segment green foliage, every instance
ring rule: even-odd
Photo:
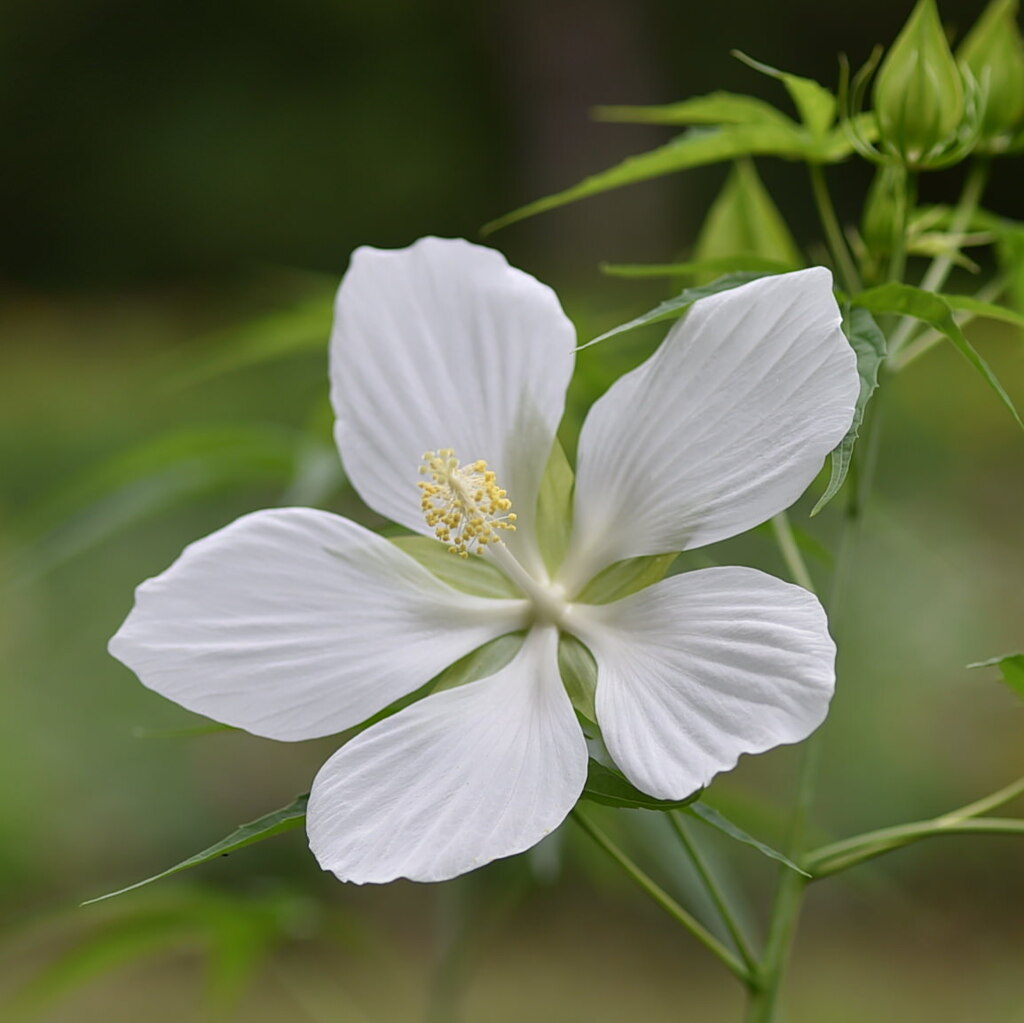
[[[792,122],[787,116],[765,101],[745,95],[719,91],[705,96],[694,97],[677,103],[657,106],[600,106],[593,111],[594,118],[601,121],[625,123],[644,123],[664,125],[766,124],[789,126]]]
[[[510,633],[490,641],[466,655],[445,669],[420,692],[403,699],[398,709],[414,701],[417,696],[453,688],[476,681],[497,673],[509,663],[521,647],[523,639],[523,633]],[[388,710],[371,718],[364,728],[390,714]]]
[[[811,516],[818,514],[840,490],[847,475],[867,404],[877,388],[879,371],[886,354],[886,340],[870,313],[865,309],[854,306],[848,311],[843,324],[844,330],[856,355],[860,386],[851,427],[838,446],[831,454],[830,478],[824,492],[811,511]]]
[[[617,808],[665,811],[686,807],[700,796],[700,790],[683,800],[675,801],[661,800],[644,793],[631,784],[618,770],[601,763],[591,757],[588,763],[588,774],[582,797],[590,801]]]
[[[699,234],[694,253],[695,263],[710,263],[742,257],[751,257],[780,264],[782,271],[796,269],[804,264],[796,245],[782,216],[761,181],[752,161],[745,159],[736,162],[722,190],[710,209]],[[706,281],[718,275],[712,271],[697,272]]]
[[[588,583],[574,600],[587,604],[605,604],[625,597],[663,579],[677,558],[676,552],[663,555],[649,555],[619,561],[607,567]]]
[[[652,310],[604,333],[584,344],[577,350],[582,350],[607,339],[637,328],[665,321],[679,318],[696,302],[703,298],[735,288],[766,275],[760,272],[745,272],[728,274],[709,284],[685,289],[676,296],[661,303]]]
[[[626,278],[647,278],[701,276],[707,275],[711,278],[736,272],[751,272],[769,274],[786,272],[791,266],[776,259],[747,254],[669,264],[601,264],[600,269],[605,275]]]
[[[240,849],[301,826],[304,822],[308,793],[299,796],[285,807],[271,812],[251,822],[241,825],[227,836],[200,852],[157,874],[118,890],[88,900],[81,905],[87,906],[137,889],[180,872],[229,854]]]
[[[739,51],[733,51],[733,55],[755,70],[781,81],[789,93],[804,126],[812,136],[818,139],[825,139],[835,120],[837,108],[837,99],[830,91],[813,80],[782,71],[764,63],[755,60]]]
[[[458,590],[480,596],[503,599],[523,596],[503,573],[497,569],[493,563],[483,557],[472,555],[467,558],[461,558],[449,552],[447,545],[429,537],[417,535],[403,535],[389,538],[392,543],[419,562],[445,583]]]
[[[861,292],[855,299],[856,304],[872,312],[883,314],[892,313],[911,316],[927,324],[951,341],[957,349],[984,379],[1011,413],[1023,431],[1024,424],[1013,402],[989,366],[964,335],[954,317],[950,304],[943,296],[906,284],[894,282]]]
[[[554,575],[562,563],[569,541],[572,525],[574,473],[562,446],[556,437],[542,480],[538,498],[536,526],[538,543],[548,572]]]
[[[765,843],[753,837],[718,811],[704,803],[698,801],[686,806],[685,812],[697,818],[730,838],[754,849],[763,855],[780,863],[797,873],[809,877],[810,875],[784,855]]]
[[[1005,683],[1020,696],[1024,698],[1024,653],[1014,653],[993,658],[968,665],[969,668],[997,667]]]
[[[589,732],[596,729],[597,716],[595,706],[595,698],[597,679],[597,665],[589,649],[575,637],[567,633],[561,633],[559,637],[558,656],[558,664],[561,678],[575,709],[587,724]]]

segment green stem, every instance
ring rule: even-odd
[[[793,581],[812,593],[816,593],[816,588],[795,538],[787,512],[783,511],[772,518],[771,524],[775,539]]]
[[[944,822],[938,819],[901,825],[868,833],[821,848],[805,857],[802,865],[816,880],[836,873],[878,856],[926,838],[947,834],[1000,834],[1024,835],[1024,820],[1009,818],[981,818]]]
[[[709,931],[666,892],[621,850],[607,835],[585,816],[578,806],[572,812],[573,818],[582,829],[612,860],[616,862],[635,883],[666,912],[686,929],[747,986],[753,982],[747,967]]]
[[[756,970],[756,958],[751,945],[737,916],[732,910],[724,893],[693,840],[681,815],[677,812],[669,812],[667,816],[672,827],[716,908],[722,921],[744,961],[749,972]]]
[[[950,235],[955,237],[965,232],[979,205],[988,181],[990,166],[989,159],[977,159],[968,171],[962,192],[950,224]],[[934,258],[919,285],[924,291],[939,291],[948,278],[959,250],[957,245],[953,251]],[[919,324],[911,318],[905,318],[894,333],[890,345],[890,356],[898,353],[908,341]],[[902,272],[900,276],[889,279],[902,280]]]
[[[982,815],[1002,806],[1024,793],[1024,776],[988,796],[935,818],[877,830],[832,843],[805,856],[803,866],[818,879],[919,840],[941,834],[974,833],[1009,834],[1024,834],[1024,820],[993,818],[981,818]]]
[[[840,225],[831,199],[823,166],[815,162],[808,165],[814,198],[832,257],[846,290],[852,293],[860,291],[862,287],[861,279]]]

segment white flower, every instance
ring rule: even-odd
[[[698,302],[648,361],[619,380],[593,405],[580,435],[572,531],[566,558],[552,579],[538,548],[535,509],[574,362],[575,335],[553,292],[488,248],[428,237],[402,251],[357,250],[338,294],[330,367],[337,439],[351,482],[370,508],[417,533],[442,536],[455,551],[491,560],[513,581],[518,598],[490,599],[451,588],[389,540],[332,513],[294,508],[256,512],[191,545],[166,572],[140,586],[134,608],[109,647],[146,685],[194,711],[263,736],[294,741],[341,732],[420,688],[448,665],[498,636],[525,631],[519,652],[496,675],[429,695],[358,734],[324,765],[313,783],[308,812],[309,842],[320,864],[345,881],[442,880],[531,847],[565,818],[586,782],[587,746],[556,666],[559,631],[574,634],[597,662],[596,712],[608,750],[634,785],[659,798],[682,799],[747,754],[802,739],[822,722],[834,687],[834,652],[823,610],[811,593],[749,568],[715,568],[675,575],[615,602],[590,606],[574,600],[590,578],[621,559],[694,548],[740,533],[786,508],[802,493],[851,423],[858,382],[854,354],[843,336],[827,270],[819,268],[760,280]]]

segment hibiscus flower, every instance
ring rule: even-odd
[[[803,739],[822,722],[833,690],[835,650],[822,606],[808,591],[750,568],[719,567],[676,574],[609,603],[587,603],[587,582],[623,560],[693,549],[745,531],[786,508],[800,496],[850,426],[859,386],[854,354],[843,335],[827,269],[817,268],[761,279],[697,302],[646,363],[621,377],[592,407],[580,433],[571,526],[562,558],[548,554],[536,510],[575,358],[575,333],[552,291],[490,250],[463,241],[426,238],[403,250],[358,249],[339,289],[329,364],[338,443],[351,484],[372,510],[450,551],[451,567],[437,575],[400,544],[329,512],[293,507],[256,512],[189,546],[167,571],[139,587],[133,609],[109,647],[147,686],[195,712],[275,740],[303,740],[348,730],[422,688],[448,666],[500,636],[522,637],[512,660],[485,678],[432,692],[360,732],[327,761],[313,782],[306,819],[311,848],[322,866],[347,881],[442,880],[529,848],[561,823],[582,793],[587,773],[588,745],[557,665],[560,635],[576,636],[596,661],[595,715],[608,752],[633,785],[658,798],[684,799],[747,754]]]

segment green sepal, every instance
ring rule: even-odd
[[[956,321],[950,304],[943,296],[906,284],[894,282],[862,292],[855,297],[856,304],[872,312],[909,315],[925,323],[947,338],[984,379],[1010,412],[1023,431],[1024,424],[1013,402],[990,367],[964,335]]]
[[[308,797],[308,793],[296,797],[289,805],[240,826],[224,838],[200,852],[157,874],[126,887],[83,902],[82,906],[90,905],[140,888],[154,882],[256,843],[302,826],[304,822]]]
[[[761,181],[752,161],[745,159],[736,162],[721,191],[711,207],[700,230],[694,252],[694,259],[698,262],[746,255],[780,262],[784,271],[799,268],[803,262],[794,240],[781,214]]]
[[[662,580],[678,556],[674,551],[670,554],[642,556],[617,562],[607,567],[589,582],[579,594],[574,597],[574,602],[586,604],[603,604],[612,602]]]
[[[604,805],[619,808],[654,810],[663,812],[686,807],[698,799],[702,791],[701,789],[682,800],[675,801],[658,799],[648,795],[635,787],[618,771],[591,758],[588,762],[588,774],[581,798]]]
[[[755,849],[763,855],[784,865],[788,868],[806,877],[812,876],[783,854],[765,843],[753,837],[725,817],[718,811],[704,803],[694,801],[683,810],[725,835]]]
[[[595,659],[587,647],[574,636],[562,632],[559,637],[558,656],[558,665],[562,681],[575,710],[588,724],[596,726],[597,718],[595,704],[595,698],[597,678],[597,667]]]
[[[850,428],[839,444],[831,453],[830,477],[824,492],[809,514],[814,517],[828,504],[841,488],[846,478],[867,405],[877,387],[879,370],[886,355],[886,338],[867,310],[855,306],[848,310],[843,323],[843,329],[856,355],[860,387]]]
[[[709,284],[686,288],[676,296],[665,301],[646,313],[606,332],[580,346],[578,350],[582,350],[609,338],[634,329],[656,323],[679,318],[696,302],[703,298],[738,287],[767,275],[760,272],[745,272],[728,274]]]
[[[804,125],[814,137],[824,137],[835,120],[837,108],[837,98],[827,89],[816,81],[779,70],[769,65],[756,60],[737,50],[733,50],[732,55],[755,70],[782,82],[796,107]]]
[[[408,554],[448,585],[463,592],[479,596],[503,599],[523,596],[499,569],[487,560],[475,554],[462,558],[452,554],[444,543],[424,536],[414,535],[389,537],[389,541]]]
[[[997,667],[1005,683],[1020,696],[1024,699],[1024,653],[1015,653],[992,658],[981,662],[969,664],[967,668]]]
[[[428,686],[428,692],[432,693],[455,688],[495,674],[507,665],[514,657],[522,645],[524,637],[522,632],[506,634],[488,642],[472,651],[439,673]]]
[[[568,546],[572,524],[574,473],[560,442],[556,437],[542,479],[537,503],[536,526],[536,538],[546,567],[551,576],[555,575],[563,560]]]

